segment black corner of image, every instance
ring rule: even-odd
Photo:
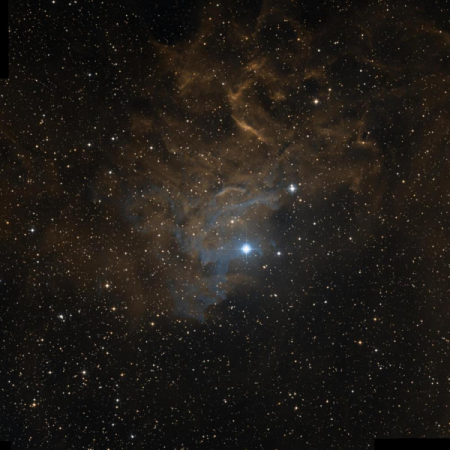
[[[416,438],[402,439],[389,439],[386,438],[382,439],[374,439],[374,450],[391,450],[399,448],[410,448],[432,450],[442,450],[450,448],[450,439],[420,439]]]
[[[6,1],[1,3],[0,10],[0,79],[5,79],[9,78],[9,34],[8,1]]]
[[[11,450],[12,448],[11,446],[11,442],[4,441],[0,441],[0,450]]]

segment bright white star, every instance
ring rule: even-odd
[[[242,247],[242,251],[246,254],[248,254],[251,250],[251,249],[250,245],[246,244]]]
[[[292,183],[289,187],[290,192],[292,192],[292,193],[296,191],[296,188]]]

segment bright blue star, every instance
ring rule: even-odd
[[[245,254],[246,254],[250,253],[252,249],[251,249],[250,245],[247,244],[243,245],[242,250]]]

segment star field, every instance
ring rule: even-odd
[[[131,1],[122,3],[87,0],[43,0],[39,2],[14,2],[10,7],[10,79],[0,81],[0,266],[1,392],[0,440],[10,440],[17,449],[371,449],[374,437],[450,438],[449,194],[450,93],[450,12],[448,2],[339,1]]]

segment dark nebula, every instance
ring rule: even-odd
[[[0,440],[11,440],[16,449],[312,449],[370,449],[374,438],[450,438],[450,261],[449,256],[450,156],[450,12],[448,2],[219,1],[135,1],[123,2],[43,0],[12,2],[10,9],[10,79],[0,81],[0,201],[1,393]]]

